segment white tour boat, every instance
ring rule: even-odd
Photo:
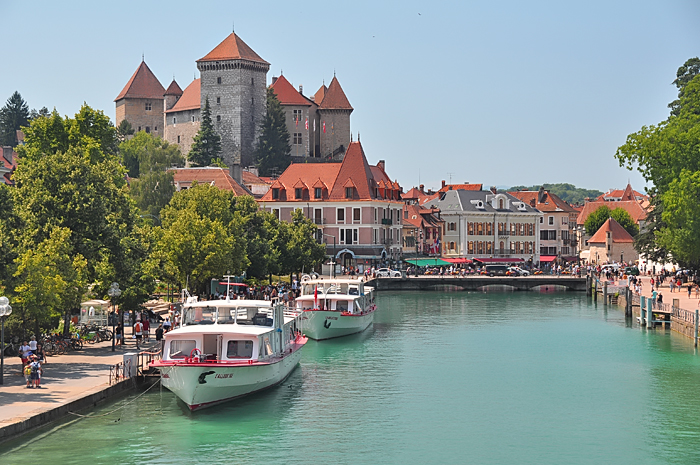
[[[207,407],[276,385],[284,381],[299,363],[302,348],[307,340],[301,333],[301,312],[287,309],[281,304],[258,300],[217,300],[196,302],[196,297],[183,306],[181,326],[166,334],[162,359],[151,364],[160,370],[162,385],[176,394],[192,411]]]
[[[373,288],[365,285],[363,278],[347,278],[313,279],[303,277],[301,284],[301,294],[296,300],[296,309],[303,312],[303,332],[305,336],[317,340],[321,340],[344,336],[364,331],[373,321],[374,314],[376,307]]]

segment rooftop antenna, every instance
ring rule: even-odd
[[[145,55],[142,51],[142,62],[146,60],[144,58],[145,56]]]
[[[452,184],[452,176],[454,173],[449,172],[447,173],[448,175],[450,180],[450,184]]]

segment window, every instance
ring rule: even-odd
[[[564,255],[568,255],[570,253],[569,251],[569,247],[562,247],[561,249],[561,253]]]
[[[504,201],[503,199],[499,199],[499,209],[504,209]]]
[[[149,126],[146,126],[145,131],[146,133],[150,133],[151,131]]]
[[[322,209],[315,209],[314,212],[314,220],[315,224],[322,224]]]
[[[476,227],[477,235],[483,235],[483,223],[479,222],[480,223],[476,223]]]
[[[540,224],[543,224],[544,220],[543,216],[542,218],[541,216],[539,219]]]
[[[158,127],[156,125],[154,128],[155,131],[158,131]]]
[[[302,143],[302,133],[294,133],[293,136],[293,145],[301,145]]]
[[[473,241],[469,241],[468,244],[468,254],[473,254],[474,252],[474,243]]]
[[[278,188],[273,188],[272,191],[272,198],[275,200],[279,199],[280,189]]]
[[[318,187],[314,189],[314,198],[317,199],[321,199],[322,197],[322,188]]]
[[[280,209],[273,209],[272,212],[275,217],[279,220],[280,218]]]
[[[141,131],[141,126],[138,126],[138,131]]]
[[[295,188],[295,199],[302,199],[302,188]]]
[[[378,230],[376,229],[374,229],[374,244],[377,244],[378,240],[377,242],[377,238]]]
[[[345,198],[348,199],[352,199],[353,197],[353,188],[351,187],[346,187],[345,190]]]
[[[568,224],[568,217],[565,216],[561,218],[561,223],[564,224]]]
[[[378,220],[378,210],[376,207],[374,210],[374,220],[376,224]]]
[[[450,242],[449,245],[449,249],[451,250],[455,250],[455,242]]]
[[[293,110],[293,122],[296,123],[300,122],[302,118],[302,110]]]
[[[151,102],[145,102],[145,109],[146,111],[150,111],[152,110],[152,106]]]
[[[338,208],[337,211],[337,222],[344,222],[344,215],[345,211],[344,208]]]
[[[221,116],[219,115],[217,115],[217,122],[220,122],[221,120]]]
[[[191,118],[191,121],[194,122],[195,122],[195,118],[194,114]]]
[[[353,229],[353,239],[354,243],[357,243],[358,241],[358,229]]]
[[[489,223],[486,223],[486,235],[493,235],[493,225],[491,222],[487,222]]]
[[[179,134],[177,137],[177,143],[180,144],[181,142],[181,137]]]
[[[253,350],[253,341],[247,340],[236,340],[232,341],[228,341],[227,350],[227,358],[252,358]]]
[[[221,77],[217,77],[217,84],[221,84],[222,83],[222,79]]]
[[[361,218],[361,212],[360,208],[353,208],[353,221],[356,222],[360,222]]]
[[[254,85],[254,79],[255,78],[251,77],[251,85]]]
[[[554,217],[550,216],[548,219],[548,223],[549,225],[553,225],[554,223]]]
[[[189,357],[192,351],[196,346],[195,340],[170,340],[170,348],[169,355],[170,359],[184,359],[185,357]]]
[[[540,233],[540,240],[556,240],[557,231],[555,230],[541,230]]]
[[[221,101],[220,97],[217,97],[216,99],[216,103],[219,104],[221,103]]]
[[[177,121],[176,117],[173,117],[172,122],[174,126],[177,122]]]

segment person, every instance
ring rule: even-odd
[[[652,293],[652,305],[654,309],[656,306],[657,296],[658,294],[656,290],[653,290]]]
[[[140,348],[140,344],[143,337],[143,326],[140,320],[137,320],[133,328],[136,341],[136,347],[138,351]]]
[[[145,341],[149,341],[150,322],[148,317],[144,318],[142,323],[143,327],[143,333],[144,339]]]
[[[687,290],[688,294],[688,298],[691,298],[692,284],[691,282],[688,282]]]
[[[155,335],[156,341],[160,343],[161,349],[162,351],[163,341],[163,335],[164,331],[163,324],[162,325],[161,323],[155,331]]]
[[[26,384],[26,388],[31,388],[31,368],[30,364],[25,364],[27,365],[23,365],[23,373],[25,378]]]
[[[123,344],[123,336],[124,330],[122,322],[119,322],[116,328],[115,329],[115,336],[116,344],[120,346],[124,345]]]
[[[29,360],[29,354],[31,353],[31,349],[26,340],[22,344],[19,349],[19,354],[22,361],[23,366],[28,364]]]
[[[171,327],[171,323],[169,317],[166,317],[166,318],[162,325],[163,325],[164,332],[166,332],[170,331]]]
[[[29,344],[31,351],[34,352],[37,350],[37,343],[36,338],[35,336],[31,336],[31,338]]]
[[[41,363],[38,360],[36,356],[33,356],[30,364],[31,370],[31,379],[33,384],[35,388],[40,388]]]
[[[40,363],[45,364],[46,362],[46,357],[43,349],[43,345],[42,344],[38,344],[37,349],[34,353]]]
[[[663,302],[663,297],[661,293],[659,293],[657,297],[657,302],[658,304],[662,304]]]

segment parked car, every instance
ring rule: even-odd
[[[504,276],[507,274],[509,266],[505,265],[486,265],[485,270],[486,274],[493,277],[494,276]]]
[[[390,277],[392,278],[397,277],[401,277],[401,273],[400,271],[392,270],[388,268],[381,268],[376,271],[376,276],[379,277]]]
[[[640,273],[639,269],[635,266],[631,266],[633,267],[626,267],[624,271],[624,274],[627,275],[638,276]]]
[[[603,273],[607,272],[608,270],[611,272],[615,272],[619,271],[620,265],[616,263],[612,263],[614,264],[609,264],[602,266],[601,271]]]
[[[511,276],[529,276],[530,272],[519,267],[515,266],[512,266],[508,268],[508,272],[509,272]]]

